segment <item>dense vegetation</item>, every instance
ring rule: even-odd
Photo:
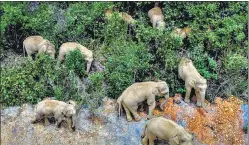
[[[32,35],[40,35],[48,39],[55,45],[57,50],[56,55],[58,55],[58,48],[62,43],[75,40],[93,51],[95,60],[101,63],[105,68],[105,72],[92,72],[88,75],[83,71],[84,67],[84,61],[82,56],[76,51],[68,54],[64,65],[57,65],[55,60],[50,59],[48,56],[42,54],[36,57],[35,61],[25,60],[21,66],[1,68],[1,100],[6,106],[11,105],[17,105],[26,102],[30,102],[35,103],[48,95],[50,97],[54,96],[58,99],[63,100],[74,99],[78,101],[85,100],[93,100],[94,104],[88,101],[88,105],[98,106],[99,100],[105,96],[116,98],[120,95],[125,88],[135,82],[157,79],[165,80],[169,84],[171,96],[178,92],[185,93],[184,82],[178,77],[177,66],[181,56],[186,56],[192,59],[199,72],[208,80],[208,86],[206,98],[212,102],[215,96],[224,96],[235,95],[239,97],[245,92],[247,88],[248,64],[247,60],[248,34],[248,16],[247,12],[248,6],[247,2],[164,2],[160,3],[167,24],[165,29],[161,31],[152,28],[151,24],[147,15],[148,10],[154,7],[154,2],[2,2],[0,11],[1,21],[1,48],[0,50],[1,58],[4,59],[4,52],[11,49],[18,53],[23,53],[22,47],[22,43],[25,38]],[[105,9],[113,7],[114,6],[121,12],[127,12],[136,20],[136,24],[132,26],[127,24],[118,17],[106,20],[104,14]],[[187,27],[191,28],[191,32],[185,40],[178,37],[169,37],[174,27],[182,28]],[[77,80],[80,76],[80,79],[89,78],[90,83],[86,84],[87,98],[78,86]]]

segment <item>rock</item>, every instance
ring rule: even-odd
[[[103,72],[105,68],[105,67],[98,62],[99,61],[94,60],[92,64],[92,69],[91,67],[92,71],[96,72],[97,71]]]
[[[146,117],[142,117],[142,120],[138,122],[133,121],[127,122],[124,112],[121,117],[118,117],[118,110],[115,108],[116,100],[107,98],[103,98],[103,106],[99,106],[94,115],[89,108],[81,107],[77,116],[76,129],[73,133],[67,129],[65,121],[59,129],[52,123],[48,126],[44,126],[44,122],[33,124],[29,123],[34,116],[33,106],[26,104],[20,107],[10,107],[2,110],[1,119],[1,144],[21,144],[30,145],[37,144],[66,145],[71,144],[80,145],[84,144],[101,145],[105,144],[116,145],[116,144],[121,145],[141,145],[141,136],[143,135],[145,123],[147,122]],[[241,129],[240,122],[240,118],[244,126],[248,121],[248,105],[244,104],[238,104],[238,99],[234,98],[230,102],[217,97],[216,104],[207,107],[208,112],[203,112],[202,108],[198,108],[193,104],[188,104],[181,100],[179,104],[174,103],[173,99],[171,96],[166,104],[164,112],[161,112],[161,115],[167,118],[170,118],[185,128],[187,131],[195,133],[196,136],[194,141],[195,145],[212,144],[213,139],[218,138],[221,140],[216,144],[227,144],[227,139],[232,139],[238,144],[243,144],[242,139],[247,137],[237,129]],[[163,145],[167,145],[167,141],[161,140],[157,140],[154,144]],[[224,105],[229,105],[233,112],[225,111]],[[248,141],[244,140],[244,144]]]

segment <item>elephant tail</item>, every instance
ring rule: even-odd
[[[118,106],[118,110],[119,116],[121,116],[121,112],[122,108],[121,104],[122,100],[122,96],[120,96],[117,100]]]
[[[25,45],[23,43],[23,52],[25,58]]]

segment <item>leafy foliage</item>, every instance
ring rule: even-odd
[[[1,90],[3,105],[19,105],[26,102],[36,103],[38,101],[47,96],[50,96],[52,92],[51,83],[50,85],[51,81],[52,81],[56,79],[56,75],[54,75],[54,69],[53,69],[55,64],[54,62],[49,56],[45,55],[39,55],[34,62],[28,59],[27,59],[25,63],[20,66],[18,66],[6,69],[2,69],[1,72]]]
[[[92,83],[87,86],[87,90],[93,97],[98,96],[101,98],[106,95],[115,98],[119,96],[125,88],[135,82],[153,80],[153,78],[164,80],[170,85],[170,96],[177,92],[185,93],[184,83],[178,76],[177,67],[181,56],[189,57],[192,61],[202,76],[208,80],[208,86],[206,98],[212,101],[217,96],[235,95],[240,96],[247,87],[248,61],[247,49],[248,45],[248,16],[247,11],[248,7],[247,2],[162,2],[160,3],[166,22],[166,29],[160,31],[152,28],[152,26],[147,15],[148,10],[154,6],[154,2],[1,2],[2,6],[0,10],[1,20],[1,37],[2,41],[0,51],[12,49],[19,53],[22,52],[22,42],[25,37],[32,35],[40,35],[54,43],[57,49],[62,43],[70,41],[76,41],[94,51],[95,60],[101,61],[100,63],[106,67],[103,73],[95,73],[88,75]],[[7,87],[3,87],[1,91],[5,91],[4,101],[9,100],[15,100],[18,96],[22,98],[20,102],[30,101],[35,103],[43,95],[54,95],[57,99],[64,100],[71,98],[76,98],[80,100],[82,96],[77,85],[77,81],[78,75],[85,77],[84,70],[84,61],[78,52],[72,52],[68,56],[65,64],[66,68],[62,66],[57,67],[53,67],[54,61],[42,65],[38,58],[34,63],[28,61],[24,64],[29,67],[20,67],[4,69],[2,75],[4,80],[5,86],[12,84],[24,84],[21,89],[7,91]],[[132,16],[137,22],[133,25],[128,24],[119,17],[118,12],[114,12],[113,18],[109,19],[105,18],[104,13],[105,9],[114,7],[121,12],[126,12]],[[184,40],[171,34],[175,27],[180,28],[189,27],[191,31]],[[12,105],[19,104],[17,101],[12,101],[6,105]],[[41,65],[45,68],[42,73],[40,69]],[[37,86],[35,90],[33,86]],[[27,96],[31,96],[28,100]]]
[[[117,41],[119,42],[114,42],[115,46],[111,44],[113,53],[116,53],[116,55],[109,56],[106,65],[106,75],[108,88],[107,89],[108,95],[115,98],[120,97],[117,95],[121,95],[122,91],[130,85],[138,81],[142,81],[146,78],[146,73],[148,72],[150,67],[149,62],[151,56],[142,44],[128,43],[124,41]]]
[[[65,63],[67,68],[67,69],[72,71],[79,75],[80,77],[84,75],[85,73],[85,62],[84,57],[79,49],[75,49],[77,50],[71,51],[66,55]]]

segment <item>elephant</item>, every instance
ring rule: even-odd
[[[158,7],[159,3],[157,2],[156,1],[154,8],[150,9],[148,12],[148,16],[150,19],[151,24],[152,22],[153,28],[161,29],[164,29],[166,25],[166,23],[164,21],[164,16],[160,7]]]
[[[35,123],[44,118],[45,120],[45,125],[49,125],[49,123],[48,118],[53,117],[55,118],[56,122],[56,126],[59,127],[60,123],[64,120],[66,120],[67,124],[70,131],[74,130],[71,128],[75,127],[75,119],[74,121],[76,114],[76,104],[75,102],[71,100],[66,103],[66,102],[55,100],[49,99],[45,99],[37,104],[35,110],[35,116],[33,120],[30,122]]]
[[[186,132],[184,128],[173,121],[165,118],[163,117],[157,117],[150,119],[145,125],[144,133],[143,134],[142,143],[143,145],[147,145],[149,140],[149,145],[154,145],[154,140],[158,138],[160,139],[167,140],[168,140],[170,145],[193,145],[193,135],[192,135],[187,132]]]
[[[187,27],[183,28],[174,28],[173,32],[170,34],[174,37],[179,36],[183,39],[185,39],[187,36],[188,35],[191,33],[191,28]]]
[[[167,83],[164,81],[157,81],[159,82],[153,81],[150,81],[146,82],[141,82],[135,83],[130,86],[127,88],[126,89],[117,100],[119,111],[119,115],[120,117],[122,107],[123,106],[126,113],[126,116],[128,121],[132,121],[132,118],[130,112],[131,112],[136,121],[140,121],[141,119],[137,112],[138,106],[141,103],[146,100],[149,107],[149,113],[148,118],[151,118],[153,115],[153,111],[156,105],[155,100],[155,96],[163,96],[165,97],[165,101],[160,105],[162,106],[165,104],[169,96],[169,89]]]
[[[74,50],[78,48],[81,52],[87,62],[87,70],[86,68],[87,73],[89,72],[93,61],[93,52],[80,44],[76,42],[67,42],[65,43],[64,43],[60,46],[58,60],[60,63],[63,59],[64,60],[66,54],[70,51]]]
[[[121,19],[129,24],[134,24],[135,22],[135,21],[132,17],[132,16],[125,12],[118,12],[118,15]],[[105,15],[107,19],[113,18],[112,17],[114,12],[110,9],[109,8],[105,10]],[[115,11],[117,11],[116,8]]]
[[[195,93],[197,97],[197,103],[196,105],[200,107],[200,106],[205,107],[204,101],[205,99],[205,95],[207,87],[207,80],[200,75],[190,59],[183,57],[182,57],[178,66],[178,73],[181,79],[182,79],[185,81],[186,93],[184,101],[187,103],[191,102],[190,101],[190,99],[189,99],[192,88],[196,89],[195,90]]]
[[[41,36],[30,36],[26,38],[23,42],[23,47],[24,57],[25,55],[25,51],[24,53],[25,49],[29,58],[30,57],[31,59],[31,55],[35,53],[36,52],[41,53],[43,52],[47,54],[53,58],[54,60],[55,56],[55,47],[49,40],[45,39]]]

